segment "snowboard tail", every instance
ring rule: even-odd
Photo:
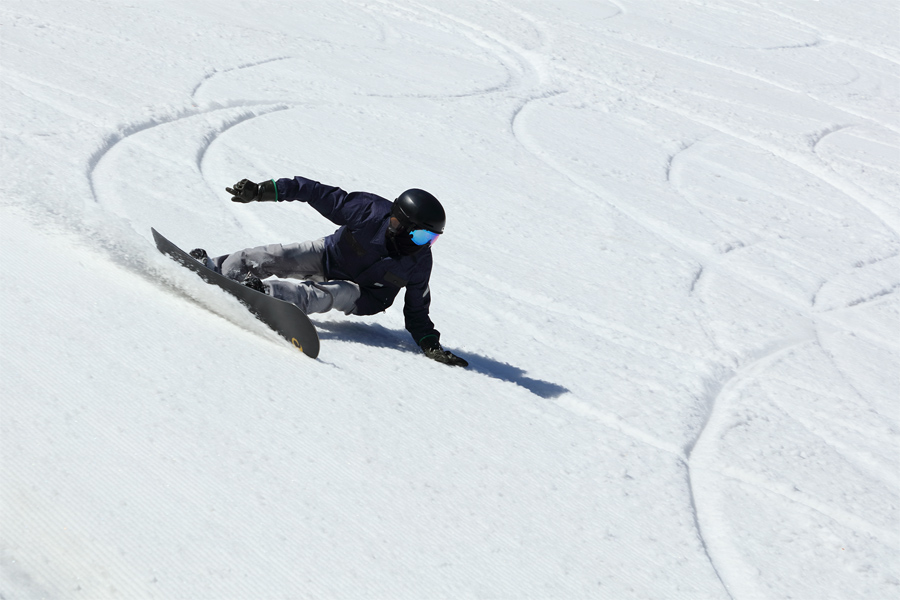
[[[160,234],[155,229],[151,229],[158,250],[182,265],[193,271],[209,284],[216,285],[236,297],[258,318],[308,356],[315,359],[319,354],[320,344],[316,329],[307,316],[295,305],[261,293],[211,270]]]

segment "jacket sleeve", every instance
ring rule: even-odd
[[[431,297],[429,281],[431,268],[430,261],[423,278],[409,283],[406,288],[404,308],[405,326],[417,344],[422,345],[423,340],[433,337],[435,342],[439,342],[440,336],[429,316]]]
[[[363,222],[369,214],[371,203],[365,201],[366,194],[356,193],[348,193],[340,188],[326,185],[300,176],[285,178],[276,181],[276,187],[279,201],[299,201],[308,203],[326,218],[338,225],[352,225]]]

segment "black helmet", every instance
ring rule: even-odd
[[[420,228],[439,234],[443,233],[446,221],[445,211],[439,201],[431,194],[423,190],[414,188],[405,191],[393,202],[392,211],[392,216],[396,217],[407,230]]]

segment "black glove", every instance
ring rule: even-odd
[[[268,180],[258,184],[247,179],[243,179],[230,188],[225,188],[228,193],[232,194],[231,201],[241,203],[273,201],[277,201],[277,191],[274,180]]]
[[[424,354],[429,358],[448,365],[455,366],[468,367],[468,362],[464,359],[455,355],[449,351],[444,350],[435,336],[427,336],[421,345]]]

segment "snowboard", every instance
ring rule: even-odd
[[[196,273],[207,283],[216,285],[236,297],[259,319],[291,343],[309,357],[316,358],[319,352],[320,344],[316,329],[310,320],[297,306],[249,288],[208,268],[159,233],[155,229],[151,228],[156,245],[159,251]]]

